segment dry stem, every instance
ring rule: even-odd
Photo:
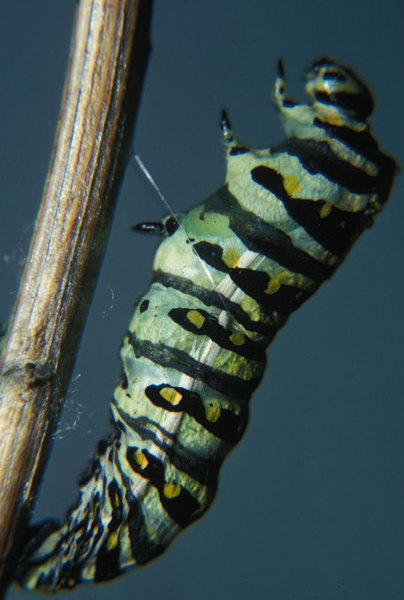
[[[149,50],[148,33],[152,0],[82,0],[77,8],[66,81],[56,137],[42,201],[18,296],[9,328],[0,369],[0,547],[2,577],[0,587],[4,594],[10,575],[10,553],[22,508],[28,508],[39,477],[38,467],[43,465],[49,446],[48,441],[59,412],[60,401],[66,389],[73,365],[76,349],[101,260],[115,200],[130,144],[134,120]]]

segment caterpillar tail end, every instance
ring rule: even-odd
[[[26,543],[23,542],[23,551],[16,566],[13,576],[14,581],[20,586],[28,591],[39,590],[46,592],[53,592],[57,591],[54,580],[54,569],[50,567],[50,563],[54,563],[55,559],[55,550],[60,537],[60,523],[49,520],[36,525],[29,527],[26,538]]]

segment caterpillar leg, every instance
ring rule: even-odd
[[[0,321],[0,355],[3,349],[5,338],[7,331],[7,327],[5,323],[1,323]]]
[[[220,126],[223,138],[223,142],[227,145],[231,145],[233,143],[234,139],[232,128],[226,109],[222,109],[220,122]]]
[[[248,146],[240,144],[238,142],[234,135],[233,131],[227,111],[224,108],[221,113],[220,125],[222,136],[223,142],[225,146],[228,157],[233,156],[240,155],[248,153],[250,149]]]
[[[134,231],[142,233],[151,234],[164,235],[164,227],[162,222],[143,222],[141,223],[137,223],[130,228]]]
[[[295,107],[298,106],[296,101],[291,98],[287,96],[284,65],[282,59],[279,59],[277,67],[277,76],[275,80],[274,90],[273,95],[275,103],[277,107],[281,113],[286,113]]]
[[[136,224],[131,227],[132,230],[137,232],[149,234],[153,234],[163,236],[167,236],[171,235],[175,232],[179,225],[177,220],[175,216],[169,216],[164,220],[160,222],[144,222]]]

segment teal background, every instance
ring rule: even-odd
[[[180,536],[161,559],[108,585],[79,587],[69,595],[74,600],[106,600],[116,595],[122,598],[179,600],[267,598],[281,600],[401,600],[404,596],[404,412],[402,351],[404,327],[403,272],[403,179],[399,176],[391,200],[372,231],[366,233],[335,277],[295,314],[271,347],[266,379],[252,400],[249,430],[223,468],[217,500],[204,519]],[[403,3],[397,0],[304,1],[156,0],[152,34],[153,47],[134,144],[174,211],[194,205],[220,186],[225,174],[218,125],[219,110],[228,107],[237,136],[255,147],[268,146],[282,138],[278,117],[269,100],[278,56],[284,56],[290,92],[302,99],[301,72],[324,52],[352,65],[370,83],[378,102],[372,125],[383,146],[403,164]],[[74,2],[47,0],[34,1],[2,2],[0,26],[1,111],[0,178],[0,269],[1,273],[0,316],[5,320],[13,303],[42,190],[53,139],[66,66]],[[96,442],[108,431],[108,403],[119,372],[118,349],[136,299],[148,284],[155,243],[130,231],[129,224],[158,218],[166,212],[151,189],[137,172],[129,167],[115,215],[113,229],[76,364],[75,374],[41,491],[35,519],[60,516],[76,497],[75,482]],[[40,597],[14,589],[7,596],[12,600]]]

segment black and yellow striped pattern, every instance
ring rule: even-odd
[[[100,443],[87,475],[80,480],[80,498],[63,525],[45,524],[34,538],[16,576],[26,588],[53,591],[86,582],[111,579],[132,566],[145,564],[162,552],[177,533],[204,513],[215,495],[220,464],[242,436],[247,424],[249,399],[261,380],[265,367],[267,346],[291,314],[334,272],[360,233],[372,224],[374,215],[382,208],[388,198],[396,167],[394,160],[381,152],[366,121],[373,107],[371,93],[352,71],[327,57],[317,61],[307,75],[306,90],[312,99],[309,105],[299,104],[287,97],[282,64],[276,80],[274,96],[286,133],[286,140],[268,149],[256,150],[236,143],[225,112],[221,121],[227,159],[226,184],[204,202],[186,213],[159,224],[144,224],[137,228],[167,234],[156,255],[151,286],[138,305],[122,345],[122,377],[111,404],[113,432],[108,440]]]

